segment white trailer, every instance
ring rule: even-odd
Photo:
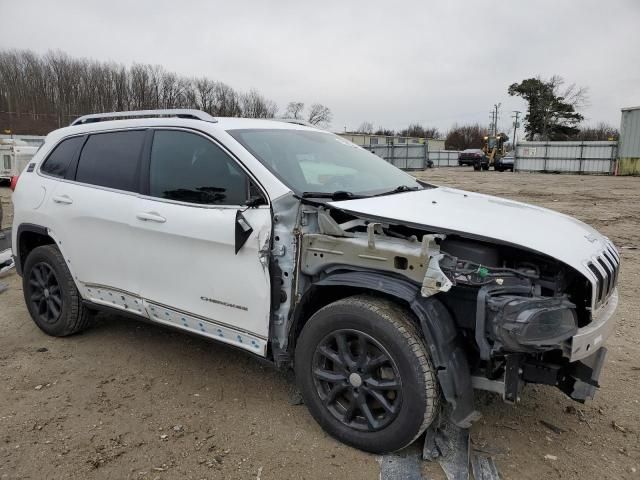
[[[39,147],[31,146],[20,140],[2,140],[0,143],[0,182],[9,181],[11,177],[19,175],[23,170],[37,151]]]

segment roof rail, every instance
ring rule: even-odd
[[[192,109],[160,109],[156,110],[146,110],[132,111],[114,112],[90,114],[78,118],[71,123],[70,126],[79,125],[117,119],[138,118],[179,117],[177,118],[194,119],[215,123],[217,122],[216,118],[207,113],[200,110]]]
[[[305,120],[292,118],[272,118],[271,120],[287,123],[295,124],[310,127],[317,128],[321,128],[316,125],[314,125]]]

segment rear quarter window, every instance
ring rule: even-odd
[[[86,137],[82,136],[67,138],[57,145],[44,162],[41,168],[41,172],[48,175],[59,178],[63,178],[66,176],[70,163],[77,155]]]
[[[126,191],[138,191],[137,177],[139,161],[145,134],[144,130],[113,132],[94,134],[89,137],[80,155],[75,179],[79,182]]]

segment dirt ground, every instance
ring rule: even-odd
[[[11,287],[0,296],[0,479],[29,478],[172,479],[318,479],[323,478],[378,479],[380,469],[377,457],[341,445],[326,435],[302,406],[289,405],[290,383],[283,374],[239,351],[150,325],[101,314],[87,332],[65,339],[47,337],[31,321],[23,302],[20,277],[13,274],[0,280]],[[608,342],[609,353],[596,400],[582,406],[551,387],[526,387],[520,404],[511,406],[487,394],[477,399],[483,418],[471,429],[474,444],[493,453],[503,479],[600,479],[640,478],[640,182],[640,178],[624,178],[476,172],[466,168],[432,169],[416,175],[427,181],[522,200],[576,216],[610,237],[621,251],[623,260],[619,284],[620,300],[615,333]],[[10,190],[0,186],[6,224],[11,223]],[[442,478],[439,469],[425,463],[426,477]]]

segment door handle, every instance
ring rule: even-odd
[[[74,202],[73,201],[69,196],[65,195],[57,195],[52,197],[52,199],[55,203],[62,204],[71,204]]]
[[[164,223],[166,222],[166,218],[162,216],[155,212],[141,212],[136,215],[136,216],[139,220],[146,221],[150,221],[160,223]]]

